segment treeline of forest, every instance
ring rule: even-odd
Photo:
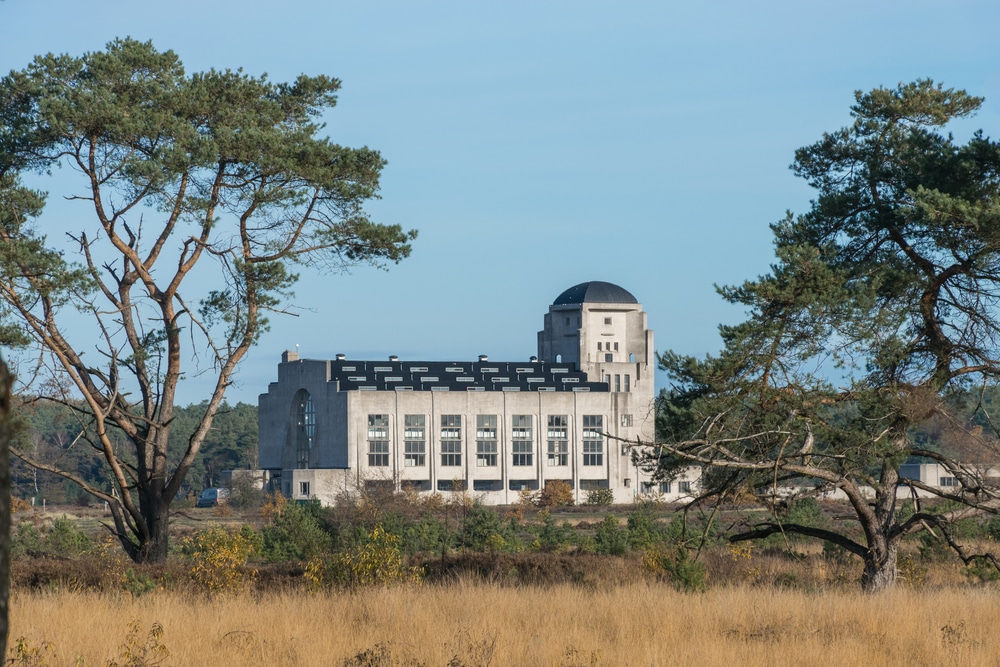
[[[110,478],[102,453],[95,449],[93,423],[84,410],[75,410],[46,401],[21,401],[17,413],[22,426],[18,431],[16,445],[28,457],[73,473],[97,488],[110,491]],[[203,488],[220,485],[222,471],[255,467],[257,459],[257,406],[238,402],[235,406],[223,404],[185,481],[183,495],[198,494]],[[62,504],[87,504],[94,501],[79,485],[55,474],[36,469],[17,457],[11,456],[12,496],[29,501]],[[175,466],[206,409],[206,403],[176,407],[170,435],[171,468]],[[135,457],[121,432],[111,432],[117,451],[123,461],[130,462]]]

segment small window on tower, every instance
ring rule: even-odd
[[[604,324],[607,325],[611,325],[612,323],[612,318],[608,317],[604,318]]]
[[[605,362],[613,362],[613,354],[606,354],[605,357]]]

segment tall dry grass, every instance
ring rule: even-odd
[[[923,665],[959,664],[969,666],[1000,664],[1000,642],[994,626],[1000,595],[992,589],[968,587],[918,591],[903,588],[877,597],[839,590],[814,593],[765,587],[717,587],[703,594],[682,594],[665,584],[646,582],[599,589],[579,586],[509,587],[462,581],[452,584],[369,589],[353,593],[277,593],[265,596],[194,597],[163,591],[136,598],[88,592],[16,593],[12,600],[11,639],[24,636],[29,646],[50,644],[48,665],[72,665],[81,655],[88,666],[101,665],[118,655],[132,620],[145,630],[160,622],[171,665],[356,665],[360,666],[589,665]]]

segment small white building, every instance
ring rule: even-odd
[[[273,487],[294,499],[317,498],[326,505],[366,484],[385,484],[426,493],[466,490],[486,504],[516,503],[523,489],[540,490],[549,480],[566,480],[581,503],[591,489],[611,489],[616,502],[632,502],[639,493],[655,493],[671,501],[689,496],[697,476],[666,486],[650,486],[633,463],[627,441],[651,441],[654,435],[654,346],[644,310],[631,293],[611,283],[589,282],[571,287],[556,298],[545,316],[543,330],[538,333],[538,356],[526,361],[492,361],[483,355],[476,361],[409,361],[391,357],[384,361],[361,361],[339,355],[333,360],[299,359],[296,352],[286,351],[278,367],[278,378],[259,399],[260,466],[268,472]]]

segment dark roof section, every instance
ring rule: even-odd
[[[565,305],[580,304],[588,302],[595,303],[639,304],[637,299],[629,292],[623,288],[614,284],[600,281],[592,281],[576,285],[566,290],[556,298],[552,305]]]
[[[468,362],[365,361],[345,359],[329,360],[330,381],[337,382],[339,391],[365,390],[372,391],[579,391],[610,392],[610,384],[602,382],[589,382],[585,373],[576,371],[573,364],[541,362],[494,362],[490,361]]]

